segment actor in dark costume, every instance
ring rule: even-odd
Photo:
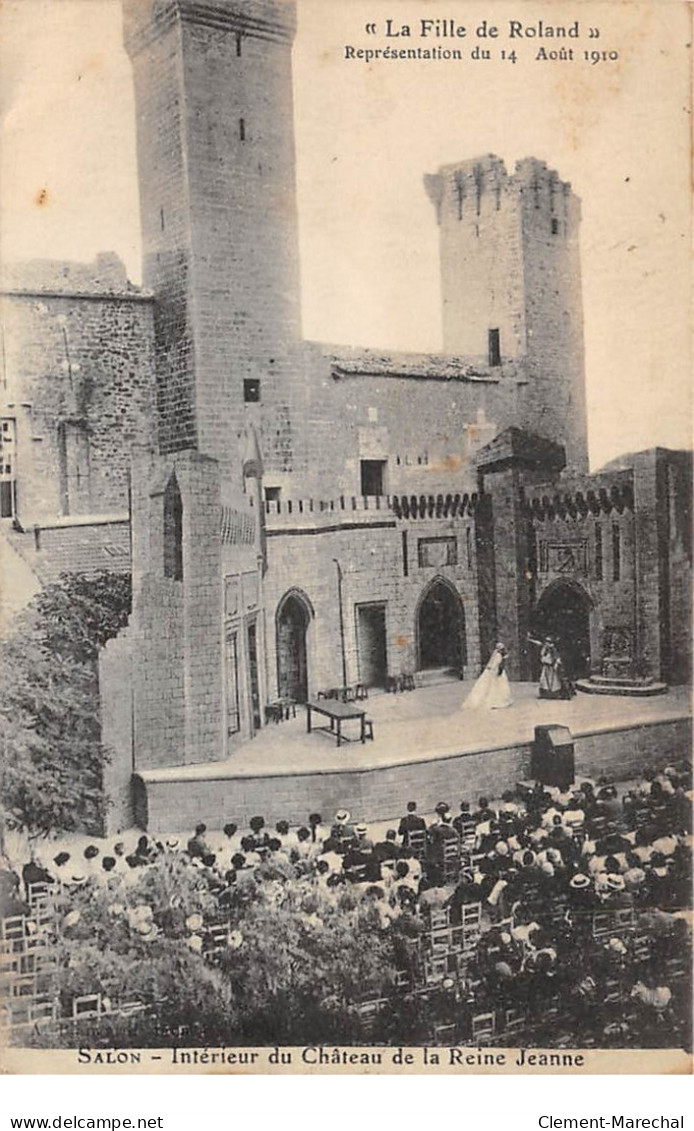
[[[562,699],[570,699],[575,693],[572,682],[567,673],[553,637],[547,636],[542,642],[528,636],[528,641],[540,648],[540,659],[541,669],[538,693],[538,698],[555,700]]]

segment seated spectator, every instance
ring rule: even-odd
[[[355,842],[357,847],[362,851],[367,851],[371,852],[373,849],[373,842],[368,836],[368,829],[366,824],[361,823],[355,826]]]
[[[249,826],[253,835],[256,851],[261,850],[266,848],[269,840],[269,835],[265,830],[265,819],[261,816],[253,816],[249,822]]]
[[[480,797],[478,800],[478,809],[473,815],[477,825],[497,820],[497,814],[490,806],[487,797]]]
[[[53,861],[55,878],[58,883],[64,883],[69,877],[69,869],[72,868],[70,852],[62,851],[55,856]]]
[[[47,884],[51,883],[53,878],[49,872],[39,863],[33,851],[31,858],[22,868],[22,879],[27,900],[30,899],[30,888],[32,884]]]
[[[357,839],[351,843],[343,859],[343,870],[347,879],[354,883],[375,883],[381,880],[381,867],[379,859]]]
[[[395,873],[394,886],[397,893],[404,888],[411,892],[413,896],[417,895],[419,891],[420,881],[412,867],[413,861],[397,860],[395,867]]]
[[[606,816],[609,821],[618,821],[622,812],[622,805],[619,799],[616,788],[610,784],[606,784],[597,791],[596,798],[598,812],[602,815]]]
[[[204,823],[200,823],[196,826],[194,836],[189,839],[187,845],[187,849],[188,855],[192,858],[201,858],[209,852],[209,846],[205,838],[207,827]]]
[[[29,905],[20,898],[20,879],[16,872],[9,867],[4,867],[0,872],[0,916],[9,918],[29,914]]]
[[[390,861],[395,861],[400,855],[396,842],[396,830],[392,829],[387,829],[385,836],[385,840],[376,843],[373,849],[374,855],[383,863]]]
[[[354,827],[351,823],[351,816],[348,810],[343,809],[337,811],[330,834],[330,838],[344,842],[354,839],[355,833]]]
[[[462,914],[461,909],[464,905],[482,902],[483,896],[480,884],[476,882],[475,878],[468,870],[460,875],[457,885],[446,903],[450,910],[452,924],[461,923]]]
[[[407,803],[407,812],[401,819],[398,828],[398,835],[405,841],[410,831],[426,831],[426,823],[424,819],[417,814],[417,804],[414,800]]]

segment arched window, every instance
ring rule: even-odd
[[[167,485],[164,495],[164,576],[179,581],[183,579],[183,535],[182,528],[183,510],[181,496],[175,474],[172,474]]]

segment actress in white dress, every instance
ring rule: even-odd
[[[509,681],[505,670],[506,664],[507,650],[504,643],[498,642],[485,668],[462,705],[464,710],[477,709],[500,709],[510,707],[513,702]]]

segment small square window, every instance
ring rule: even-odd
[[[362,496],[381,496],[385,494],[385,481],[386,461],[380,460],[361,460],[361,492]]]
[[[244,403],[260,403],[260,380],[256,378],[252,378],[250,379],[244,379]]]

